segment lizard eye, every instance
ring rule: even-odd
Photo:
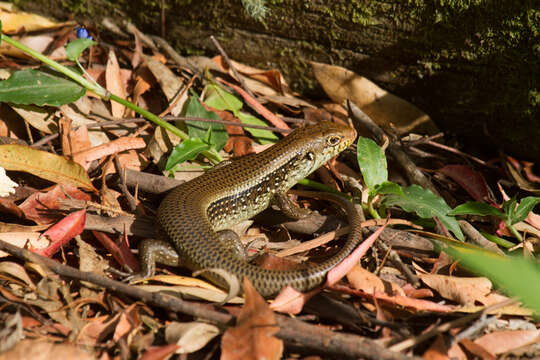
[[[330,146],[334,146],[338,145],[341,141],[341,137],[339,136],[331,136],[327,138],[327,144]]]

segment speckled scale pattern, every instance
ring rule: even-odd
[[[201,176],[183,184],[172,190],[161,203],[158,212],[158,223],[165,238],[173,244],[180,256],[182,264],[194,270],[202,269],[219,268],[237,276],[241,280],[245,274],[262,296],[271,296],[277,294],[284,286],[290,285],[300,291],[305,291],[322,284],[328,271],[350,253],[357,245],[358,241],[350,238],[341,250],[332,257],[318,265],[292,270],[266,270],[238,259],[233,252],[221,243],[216,232],[253,216],[267,208],[275,194],[284,193],[327,161],[350,145],[356,137],[356,131],[346,126],[329,122],[322,122],[316,125],[298,128],[275,145],[260,153],[248,155],[211,170]],[[225,285],[220,277],[209,275],[209,279],[221,285]]]

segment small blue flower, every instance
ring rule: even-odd
[[[93,40],[92,36],[89,35],[88,30],[84,27],[77,27],[77,38],[86,38],[90,40]]]

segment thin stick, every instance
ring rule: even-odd
[[[239,82],[242,87],[249,95],[255,99],[256,98],[255,96],[247,86],[244,80],[239,74],[226,53],[220,44],[214,36],[212,35],[210,38],[231,70],[236,78]]]

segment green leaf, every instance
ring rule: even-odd
[[[504,219],[505,216],[501,211],[494,207],[488,204],[480,202],[473,201],[462,204],[458,206],[447,214],[452,216],[461,215],[475,215],[484,216],[491,215],[499,217]]]
[[[40,106],[46,105],[55,106],[60,106],[65,104],[74,102],[85,94],[85,89],[73,81],[35,70],[22,70],[14,73],[6,80],[0,82],[0,102],[9,102],[26,105],[33,104]]]
[[[447,215],[451,209],[442,198],[435,195],[430,191],[423,188],[417,185],[412,185],[403,189],[404,195],[399,195],[393,194],[386,196],[383,201],[385,206],[399,206],[404,210],[409,212],[413,211],[422,218],[429,218],[438,217],[441,222],[460,240],[465,239],[455,218]]]
[[[371,195],[375,194],[375,186],[382,183],[388,179],[387,164],[385,156],[382,150],[373,140],[363,137],[359,137],[357,145],[357,159],[362,175]]]
[[[217,151],[221,150],[227,142],[228,137],[223,124],[198,121],[186,121],[188,129],[188,133],[191,138],[195,138],[204,139],[210,127],[212,130],[211,141]],[[187,106],[185,116],[203,118],[207,119],[220,120],[219,116],[215,112],[206,110],[199,101],[199,97],[194,93],[189,100]]]
[[[245,127],[247,128],[243,128],[248,132],[261,144],[269,144],[277,142],[279,139],[272,131],[268,130]],[[252,125],[267,126],[268,124],[256,117],[250,114],[241,112],[234,114],[239,118],[242,123]]]
[[[165,168],[166,171],[170,171],[172,169],[178,164],[186,161],[194,159],[198,154],[206,150],[210,149],[211,146],[202,140],[198,138],[191,138],[183,141],[174,148],[170,156],[167,161]]]
[[[540,277],[540,268],[538,263],[519,257],[506,257],[483,249],[472,245],[454,242],[444,241],[445,246],[443,250],[455,259],[459,260],[461,265],[476,273],[487,277],[511,296],[517,296],[528,307],[537,313],[540,313]]]
[[[520,203],[512,217],[509,219],[511,225],[523,221],[533,209],[540,201],[540,197],[536,197],[530,196],[531,197],[526,197],[520,200]]]
[[[512,219],[514,216],[516,210],[517,202],[517,195],[514,195],[511,199],[503,203],[503,210],[506,216],[506,219]]]
[[[269,125],[251,114],[239,111],[243,106],[242,101],[216,84],[211,84],[206,86],[206,97],[204,103],[215,109],[231,111],[244,124],[265,126]],[[260,144],[276,143],[279,139],[272,131],[261,129],[248,128],[244,129],[251,134]]]
[[[243,105],[242,101],[235,96],[225,90],[217,84],[210,84],[206,86],[205,91],[206,94],[204,102],[209,106],[218,110],[227,110],[236,113],[241,109]]]
[[[80,56],[85,49],[98,43],[87,38],[80,38],[75,40],[68,43],[65,48],[67,58],[72,61],[77,61]]]
[[[403,188],[402,190],[401,186],[395,183],[389,181],[385,181],[380,184],[376,185],[374,189],[377,194],[391,194],[404,195]]]

